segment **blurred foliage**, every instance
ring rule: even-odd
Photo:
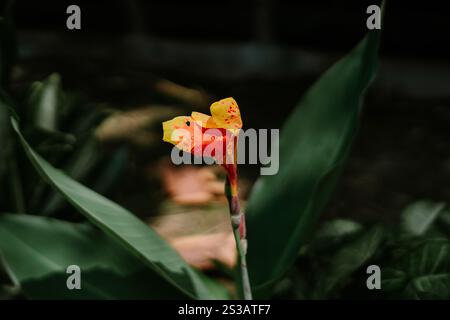
[[[27,297],[37,299],[128,299],[161,298],[187,298],[155,274],[150,272],[132,255],[105,235],[99,232],[89,224],[75,224],[53,219],[19,214],[5,214],[0,217],[0,248],[7,261],[15,282],[21,286]],[[82,290],[68,290],[66,286],[67,275],[65,271],[68,265],[77,264],[82,269]],[[25,264],[24,261],[33,261]]]
[[[130,212],[108,199],[75,181],[61,171],[56,169],[34,152],[22,135],[16,121],[12,119],[14,129],[17,133],[28,157],[42,177],[52,185],[70,203],[92,223],[123,245],[131,253],[138,257],[162,277],[176,287],[182,292],[194,298],[206,299],[211,298],[223,298],[227,296],[218,284],[192,269],[177,253],[173,248],[169,245],[157,234],[143,222]]]
[[[13,1],[8,1],[2,9],[0,25],[0,67],[2,87],[0,91],[0,144],[3,151],[0,155],[0,298],[77,299],[183,298],[224,299],[236,296],[216,279],[189,266],[171,246],[134,214],[107,198],[122,172],[128,152],[119,147],[110,153],[102,152],[102,146],[95,133],[105,114],[78,96],[63,90],[60,76],[55,74],[32,84],[25,97],[18,98],[10,89],[16,49],[11,11]],[[339,298],[450,299],[450,213],[445,204],[428,201],[419,201],[406,207],[398,224],[365,226],[355,221],[340,219],[326,221],[316,230],[316,225],[344,164],[358,125],[362,98],[376,73],[379,38],[379,32],[370,32],[352,51],[333,66],[311,87],[283,127],[280,148],[280,170],[277,175],[260,177],[252,191],[248,206],[249,250],[248,259],[252,283],[257,297],[315,299]],[[168,92],[182,100],[206,104],[204,96],[189,92],[170,82],[164,82],[156,89]],[[83,269],[82,291],[69,291],[66,287],[66,267],[74,263]],[[373,264],[381,268],[382,290],[367,290],[367,267]],[[118,123],[116,117],[101,129],[102,136]],[[218,263],[219,268],[231,278],[236,272]],[[86,218],[79,223],[80,215],[70,216],[70,207]],[[138,127],[146,127],[148,121],[140,121]]]
[[[384,226],[380,225],[368,227],[363,226],[354,221],[338,219],[325,222],[320,228],[308,245],[304,246],[298,256],[295,266],[288,275],[278,282],[275,288],[275,298],[293,297],[307,299],[427,299],[450,299],[450,232],[449,223],[450,213],[443,204],[429,201],[418,201],[405,208],[401,216],[402,221],[409,221],[406,225],[401,223],[393,226]],[[365,283],[370,274],[366,273],[368,265],[378,265],[381,271],[381,290],[368,290]]]
[[[14,142],[9,157],[11,165],[9,181],[13,182],[13,206],[7,207],[6,212],[52,214],[67,202],[71,204],[93,224],[121,244],[125,250],[139,258],[140,262],[152,269],[152,275],[156,271],[166,283],[170,283],[182,293],[195,298],[226,298],[227,294],[223,287],[218,283],[189,267],[172,248],[153,231],[130,212],[78,182],[85,180],[94,170],[96,178],[104,166],[96,166],[102,160],[91,129],[95,124],[99,115],[82,109],[71,96],[62,90],[60,77],[54,74],[45,80],[33,84],[24,103],[14,108],[17,117],[10,117],[17,138],[10,132],[10,140]],[[308,166],[312,163],[320,164],[310,180],[305,180],[304,170],[299,170],[300,166],[284,165],[272,184],[282,186],[286,175],[290,177],[291,192],[298,189],[297,183],[308,182],[302,188],[311,190],[299,204],[298,198],[270,191],[269,196],[257,188],[250,200],[249,227],[254,234],[249,238],[254,247],[265,246],[264,251],[255,256],[255,251],[250,251],[250,262],[260,261],[262,257],[266,263],[260,264],[251,271],[256,275],[280,276],[295,260],[296,251],[301,245],[307,230],[312,228],[334,184],[332,180],[322,178],[329,175],[342,162],[351,142],[358,113],[361,96],[373,76],[378,45],[378,33],[370,33],[352,53],[345,57],[327,72],[311,90],[287,123],[282,141],[281,158],[291,154],[291,164],[298,164],[298,154],[305,154],[305,150],[314,151],[315,158],[304,158],[303,165]],[[37,292],[33,289],[27,292],[25,285],[33,278],[45,279],[50,278],[52,283],[61,276],[53,273],[65,263],[57,257],[50,263],[43,263],[40,268],[25,270],[18,261],[23,261],[26,254],[37,258],[53,254],[55,249],[48,240],[31,252],[23,254],[37,243],[27,238],[45,219],[30,225],[33,230],[25,234],[8,232],[12,218],[14,225],[25,219],[7,217],[0,221],[5,232],[0,242],[9,275],[24,288],[26,294],[31,297]],[[303,214],[297,231],[282,230],[284,225],[296,217],[297,208],[300,203],[315,209]],[[267,250],[266,244],[267,220],[262,218],[261,214],[271,218],[269,227],[277,233],[279,250]],[[267,211],[268,207],[278,209],[281,204],[286,206],[284,220],[273,220],[273,211]],[[296,132],[298,117],[303,122],[302,131],[303,140],[291,135]],[[337,156],[330,161],[329,153],[315,145],[326,143]],[[25,154],[36,170],[29,167],[29,162],[21,160],[20,169],[15,160]],[[13,250],[11,244],[16,237],[17,245],[29,242],[33,244]],[[265,258],[266,253],[283,253],[283,260],[276,257]],[[117,268],[111,261],[99,261],[97,267],[107,264],[112,268]],[[315,127],[320,124],[334,129],[317,131]],[[54,187],[57,192],[47,191],[45,181]],[[93,285],[103,291],[107,281]],[[328,185],[318,189],[314,186],[321,181]],[[289,236],[289,242],[281,241],[283,234]],[[354,269],[341,271],[343,276]],[[338,100],[341,108],[333,108]],[[31,178],[31,183],[25,182],[24,178]],[[278,227],[273,221],[283,222]],[[45,297],[45,291],[41,291],[41,297]],[[277,262],[275,266],[267,261]],[[36,171],[41,179],[36,178]],[[345,90],[347,86],[353,90]]]
[[[125,158],[124,151],[119,149],[111,154],[102,151],[101,146],[94,133],[96,126],[106,116],[91,105],[85,103],[79,96],[65,92],[62,88],[60,76],[56,74],[52,74],[42,82],[38,81],[33,83],[22,103],[16,103],[13,108],[16,115],[20,120],[24,134],[40,154],[47,158],[52,164],[62,169],[72,177],[89,185],[96,186],[102,186],[96,190],[104,194],[110,191],[114,181],[121,174]],[[7,108],[2,108],[0,119],[3,123],[4,150],[2,163],[0,167],[7,168],[4,178],[0,181],[5,191],[0,199],[3,210],[13,212],[33,212],[45,215],[51,215],[58,214],[66,205],[60,196],[56,195],[46,183],[37,177],[35,172],[26,159],[20,146],[11,137],[10,125],[7,124]],[[110,184],[102,184],[101,179],[107,179]],[[3,94],[4,102],[8,97]]]

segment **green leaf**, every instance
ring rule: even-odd
[[[405,270],[410,277],[415,277],[443,272],[447,271],[450,264],[450,241],[446,239],[427,239],[412,249],[408,251],[405,258],[401,263],[400,270]]]
[[[99,162],[103,154],[99,150],[100,146],[95,136],[91,135],[86,139],[83,142],[71,155],[67,163],[64,167],[64,172],[72,178],[78,181],[86,180],[86,178],[92,171]],[[57,193],[52,193],[42,209],[42,213],[45,215],[49,215],[55,212],[62,207],[65,202],[64,197]]]
[[[58,192],[81,213],[93,223],[106,233],[118,241],[150,267],[176,287],[191,297],[203,299],[225,298],[226,294],[218,284],[190,267],[186,263],[170,245],[166,242],[149,227],[131,213],[110,200],[98,194],[75,181],[59,170],[55,168],[33,151],[24,138],[15,119],[11,118],[12,125],[17,134],[28,157],[43,178],[55,187]],[[220,287],[216,290],[210,290],[211,286]],[[216,295],[218,291],[222,292],[221,296]]]
[[[405,208],[402,214],[402,219],[401,226],[404,231],[409,234],[415,236],[419,236],[423,235],[428,231],[430,227],[445,207],[445,203],[437,203],[429,201],[419,201],[412,204]]]
[[[381,283],[381,289],[387,292],[395,291],[400,290],[404,288],[408,282],[407,274],[403,271],[390,268],[383,268],[382,272]]]
[[[92,188],[99,193],[103,194],[107,194],[113,187],[116,183],[123,172],[128,155],[127,147],[121,147],[112,154],[109,158],[106,164],[101,166],[101,171],[95,175],[95,181]]]
[[[187,298],[176,289],[148,268],[122,247],[90,225],[70,223],[42,217],[16,214],[8,214],[0,216],[0,250],[10,276],[16,284],[20,285],[26,296],[33,299],[120,299]],[[66,284],[69,275],[66,271],[69,265],[78,265],[81,270],[81,290],[68,290]]]
[[[374,255],[380,244],[384,233],[382,228],[378,227],[375,227],[366,232],[361,236],[339,250],[330,257],[326,269],[320,272],[312,295],[314,299],[322,299],[327,297],[330,292],[355,271],[361,267]]]
[[[411,295],[411,297],[418,299],[450,299],[450,273],[446,273],[442,274],[436,274],[425,276],[423,276],[413,279],[406,290],[407,293]]]
[[[315,236],[316,240],[318,238],[326,240],[345,237],[359,232],[363,230],[362,224],[356,222],[352,220],[344,219],[335,219],[333,220],[324,222],[323,224]]]
[[[382,289],[394,292],[404,298],[424,299],[435,298],[450,298],[448,276],[450,272],[450,241],[446,239],[425,239],[427,240],[414,241],[410,244],[404,245],[395,252],[395,260],[390,262],[386,272],[382,268]]]
[[[32,115],[32,123],[41,128],[52,131],[58,129],[58,112],[61,106],[62,95],[61,80],[60,76],[57,74],[52,74],[42,82],[35,82],[32,84],[31,91],[28,103],[31,109],[30,112]]]
[[[377,55],[379,43],[379,31],[370,33],[346,56],[329,69],[308,91],[281,130],[280,147],[280,161],[279,172],[275,175],[261,177],[256,183],[252,191],[247,210],[248,216],[248,262],[253,288],[257,289],[270,284],[281,276],[293,263],[301,246],[313,228],[333,189],[351,145],[357,127],[362,97],[375,75],[377,67]]]
[[[352,238],[360,234],[363,229],[362,225],[354,221],[345,219],[335,219],[333,220],[324,222],[319,229],[312,240],[310,244],[311,249],[315,251],[327,250],[331,250]]]

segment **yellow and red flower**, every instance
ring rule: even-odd
[[[168,121],[163,122],[163,140],[173,144],[178,148],[186,152],[192,153],[196,156],[202,157],[205,149],[209,147],[214,151],[210,155],[226,169],[231,189],[231,194],[237,197],[237,177],[236,158],[237,136],[242,126],[242,121],[238,105],[233,98],[227,98],[216,102],[210,106],[211,116],[197,112],[192,112],[190,116],[180,116]],[[222,152],[215,152],[218,150],[222,150]]]

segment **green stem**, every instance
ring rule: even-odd
[[[240,272],[242,284],[243,295],[245,300],[252,300],[252,294],[251,289],[248,272],[246,260],[246,254],[245,250],[242,245],[242,241],[246,241],[245,239],[241,240],[240,238],[239,227],[237,227],[237,228],[233,226],[234,235],[236,243],[236,247],[239,255],[240,265]]]
[[[243,296],[245,300],[252,300],[252,296],[251,287],[249,279],[248,271],[246,259],[247,243],[245,236],[245,215],[241,212],[240,208],[239,197],[236,195],[232,195],[229,181],[227,178],[226,185],[226,193],[229,204],[230,212],[230,216],[237,250],[239,258],[240,269],[240,273],[242,286]],[[244,230],[240,230],[241,224]]]

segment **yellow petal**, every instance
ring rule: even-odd
[[[231,98],[226,98],[212,104],[210,107],[211,114],[214,121],[219,128],[224,128],[236,133],[242,128],[242,121],[238,105],[234,99],[230,97]]]
[[[215,123],[213,118],[211,116],[198,112],[192,112],[191,115],[192,119],[197,122],[199,122],[202,127],[207,128],[217,128],[217,124]]]
[[[171,143],[175,145],[179,148],[185,151],[189,152],[191,149],[191,142],[193,130],[193,119],[188,116],[180,116],[174,118],[171,120],[163,122],[163,141]]]

